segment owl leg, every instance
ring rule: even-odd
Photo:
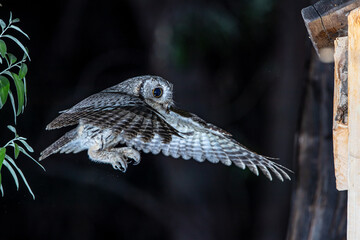
[[[116,148],[104,149],[97,147],[99,146],[93,146],[95,147],[90,147],[88,150],[88,154],[91,160],[99,162],[112,164],[113,168],[120,171],[125,172],[127,168],[128,162],[128,158],[134,159],[133,160],[137,163],[141,162],[140,161],[140,156],[139,152],[129,147]]]
[[[134,164],[132,165],[136,165],[140,163],[140,153],[134,149],[130,147],[123,147],[119,148],[114,148],[111,150],[118,152],[118,154],[121,154],[126,161],[130,158],[134,161]]]

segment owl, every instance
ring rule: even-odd
[[[260,169],[266,177],[272,180],[272,172],[279,180],[290,179],[286,168],[274,162],[270,158],[252,152],[232,138],[231,134],[212,124],[206,122],[195,114],[177,108],[173,101],[173,85],[162,77],[146,75],[132,78],[104,90],[85,99],[68,110],[61,111],[59,116],[47,125],[46,129],[50,130],[70,126],[76,126],[47,148],[41,154],[39,160],[42,160],[55,153],[76,153],[86,150],[90,159],[96,162],[112,164],[113,168],[125,172],[130,161],[137,165],[140,161],[140,150],[146,153],[158,154],[162,152],[165,156],[180,157],[187,160],[192,158],[200,162],[207,160],[213,163],[220,162],[228,166],[233,164],[243,169],[247,167],[258,176]]]

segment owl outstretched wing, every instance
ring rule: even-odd
[[[179,158],[188,159],[192,158],[200,162],[207,160],[214,163],[222,162],[224,164],[229,166],[233,163],[237,166],[243,169],[248,168],[257,175],[259,175],[259,169],[263,172],[266,177],[272,180],[272,172],[276,177],[282,181],[285,179],[291,180],[286,171],[291,171],[272,161],[267,157],[259,155],[249,150],[233,139],[229,133],[211,124],[207,123],[195,115],[187,112],[183,112],[177,117],[177,121],[174,123],[167,122],[177,133],[176,135],[172,134],[170,142],[164,141],[160,135],[154,133],[152,138],[149,138],[148,141],[143,141],[141,132],[144,131],[140,128],[138,132],[141,133],[125,141],[127,145],[143,151],[146,153],[150,152],[154,154],[162,153],[167,156],[171,156],[175,158]],[[161,129],[157,122],[153,122],[154,125]],[[167,129],[162,130],[167,132]],[[159,114],[155,112],[152,114]]]
[[[258,168],[264,173],[266,177],[272,180],[271,171],[279,180],[290,179],[289,175],[286,173],[287,169],[265,157],[252,152],[231,138],[230,134],[219,128],[206,122],[195,115],[175,108],[170,109],[170,114],[174,118],[170,118],[161,114],[148,105],[141,99],[137,97],[120,93],[102,92],[91,96],[69,109],[64,111],[46,127],[49,129],[54,129],[78,124],[80,121],[84,124],[90,124],[101,129],[111,129],[114,133],[121,135],[122,143],[146,153],[151,152],[155,154],[162,152],[164,155],[176,158],[190,159],[191,158],[201,162],[207,160],[214,163],[221,162],[226,165],[234,164],[244,169],[246,166],[257,175],[259,174]]]

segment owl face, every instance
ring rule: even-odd
[[[173,104],[173,95],[172,93],[173,85],[167,81],[160,77],[156,76],[148,76],[148,78],[144,81],[142,86],[140,90],[140,95],[144,98],[145,102],[156,109],[158,109],[159,105],[166,109],[171,105]]]
[[[118,92],[143,98],[145,102],[155,109],[159,111],[163,110],[167,110],[173,103],[173,85],[161,77],[155,76],[146,75],[132,78],[118,84],[112,87],[106,89],[102,92]]]

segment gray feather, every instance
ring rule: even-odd
[[[77,134],[77,130],[75,129],[72,130],[68,132],[52,144],[48,147],[42,152],[41,152],[39,160],[42,160],[53,154],[54,154],[60,151],[64,146],[68,144],[76,138]]]

